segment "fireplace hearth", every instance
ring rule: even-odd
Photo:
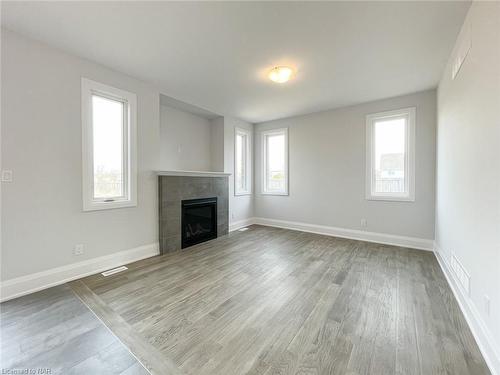
[[[217,197],[211,198],[182,200],[181,235],[181,248],[185,248],[212,239],[217,238]]]

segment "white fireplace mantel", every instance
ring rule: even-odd
[[[156,171],[157,175],[160,176],[176,176],[197,177],[227,177],[231,175],[231,173],[219,172],[197,171],[189,171],[176,170],[172,171]]]

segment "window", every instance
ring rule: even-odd
[[[249,130],[237,128],[235,130],[235,195],[244,195],[251,194],[251,134]]]
[[[372,200],[389,200],[414,201],[414,186],[415,180],[414,176],[415,108],[408,108],[399,110],[368,115],[366,124],[367,128],[366,198]]]
[[[263,187],[262,194],[288,195],[288,129],[277,129],[275,130],[266,131],[262,133],[262,149],[263,153],[262,157],[263,161]]]
[[[83,140],[82,144],[83,158],[83,207],[84,211],[113,208],[135,206],[137,201],[136,196],[137,177],[136,172],[136,95],[131,93],[86,79],[82,77],[82,132]]]

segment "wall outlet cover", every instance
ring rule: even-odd
[[[11,170],[2,170],[1,174],[1,178],[2,182],[13,182],[13,171]]]
[[[75,245],[73,253],[75,254],[73,255],[79,256],[77,255],[82,255],[84,252],[84,245],[82,244],[78,244],[76,245]]]

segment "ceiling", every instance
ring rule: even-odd
[[[219,114],[233,116],[253,123],[349,105],[419,91],[436,87],[470,3],[453,1],[378,2],[78,2],[8,2],[2,1],[2,26],[154,84],[166,95]],[[267,79],[266,74],[274,65],[288,65],[297,69],[296,78],[285,84],[276,84]]]

